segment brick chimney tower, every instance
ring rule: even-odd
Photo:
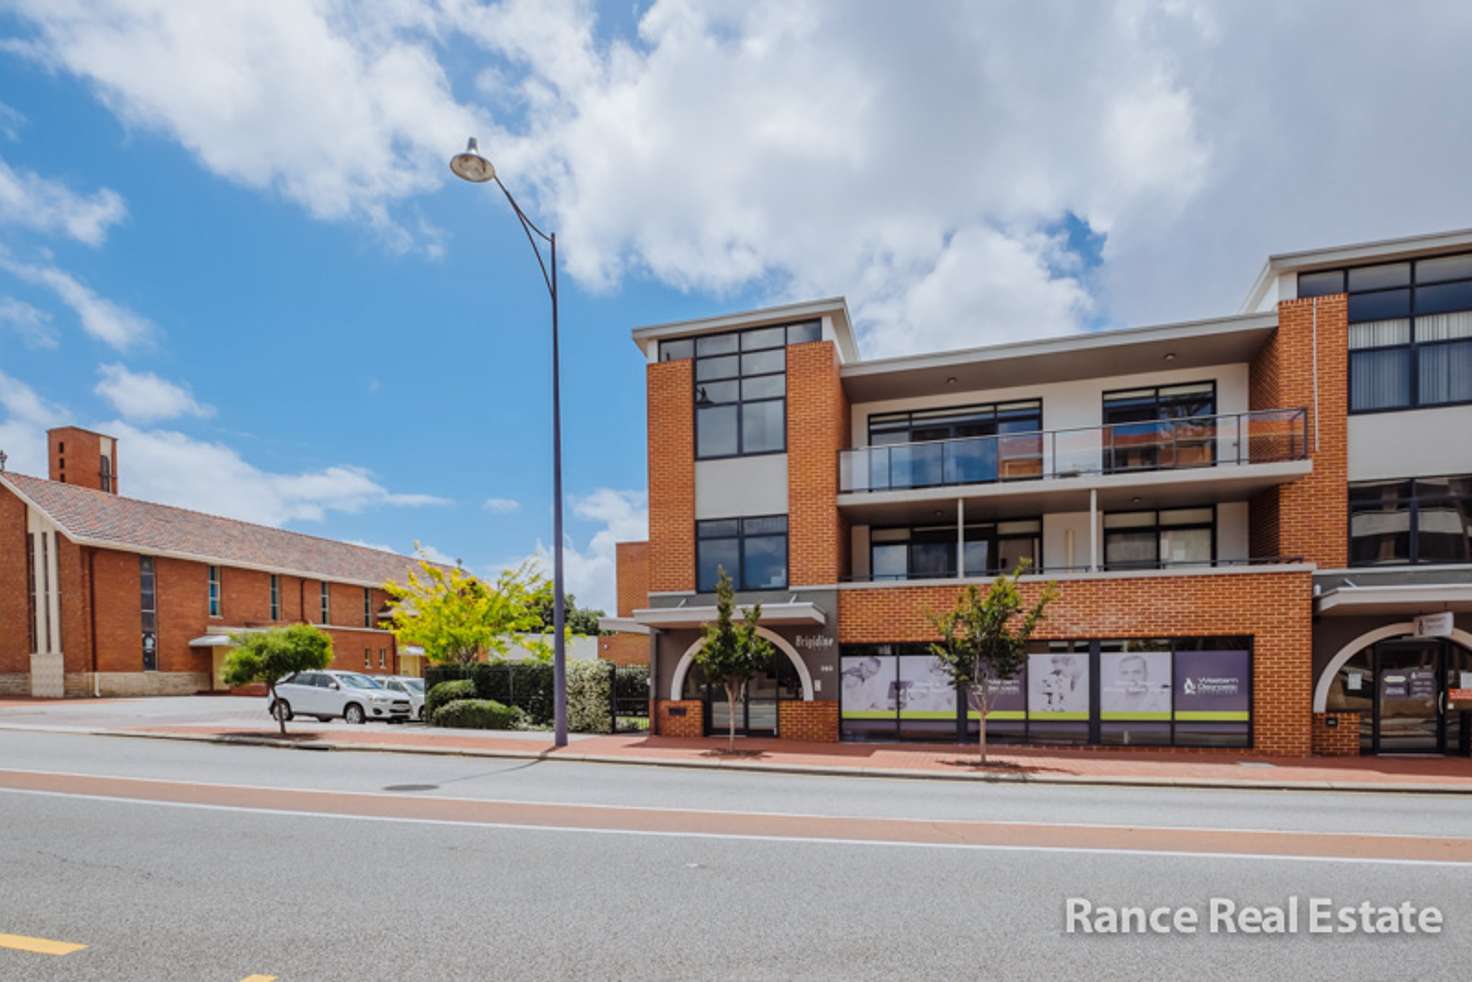
[[[116,439],[76,427],[61,427],[48,431],[49,478],[53,481],[75,485],[114,494],[118,494],[118,452]]]

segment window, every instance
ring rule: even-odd
[[[715,591],[722,568],[731,577],[734,587],[739,590],[781,589],[787,586],[787,516],[773,516],[705,521],[697,522],[697,587],[700,592]]]
[[[154,557],[140,556],[140,599],[143,671],[155,671],[157,667],[157,628],[156,573]]]
[[[280,602],[279,579],[278,575],[272,574],[269,578],[269,594],[270,620],[275,621],[280,620]]]
[[[29,652],[34,653],[38,652],[38,609],[37,582],[35,574],[36,536],[33,532],[26,535],[26,563],[28,598],[27,620],[28,626]]]
[[[112,486],[111,459],[105,455],[100,458],[100,489],[105,492],[111,492]]]
[[[820,322],[813,321],[792,325],[767,327],[660,342],[660,359],[664,361],[694,357],[696,433],[696,458],[714,458],[782,452],[786,449],[786,346],[821,339]]]
[[[210,617],[221,617],[221,570],[219,566],[211,565],[208,568],[208,612]]]
[[[1350,412],[1367,412],[1472,402],[1472,253],[1299,275],[1299,297],[1310,297],[1342,292],[1348,293]]]
[[[1042,400],[1025,401],[870,415],[869,420],[869,446],[890,448],[869,453],[872,488],[899,488],[974,483],[1040,476],[1042,472]]]
[[[1104,468],[1106,472],[1213,465],[1216,458],[1215,381],[1151,387],[1104,393],[1103,420]]]
[[[364,655],[364,670],[371,670],[372,666],[371,655],[370,649],[365,648],[363,653]]]
[[[1157,568],[1191,565],[1210,565],[1215,559],[1215,507],[1117,513],[1109,513],[1104,516],[1105,569]]]
[[[330,623],[330,611],[329,584],[325,581],[320,584],[320,623],[325,624]]]
[[[1472,475],[1397,481],[1363,482],[1349,485],[1350,565],[1374,565],[1472,563]]]
[[[370,629],[374,626],[373,622],[371,588],[364,587],[363,590],[363,626]]]
[[[873,580],[897,580],[956,577],[959,571],[956,564],[957,534],[955,525],[899,528],[874,528],[870,534],[870,575]],[[1042,519],[1028,519],[982,524],[967,524],[964,533],[964,571],[967,576],[980,576],[1012,571],[1025,559],[1032,571],[1039,570]]]
[[[386,649],[381,648],[378,652],[378,668],[382,670],[386,669]]]

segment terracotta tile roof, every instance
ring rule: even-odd
[[[123,550],[184,556],[219,565],[236,565],[329,580],[377,585],[389,580],[403,580],[409,570],[419,568],[417,559],[352,544],[221,517],[13,473],[3,473],[0,482],[33,503],[75,541]]]

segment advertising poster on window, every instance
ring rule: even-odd
[[[897,710],[896,692],[896,660],[894,656],[860,655],[841,657],[842,717],[852,719],[893,718]]]
[[[901,655],[899,659],[899,701],[900,717],[904,719],[956,719],[956,696],[954,687],[940,660],[931,655]]]
[[[1175,655],[1175,719],[1203,721],[1247,721],[1250,717],[1250,695],[1249,688],[1250,652],[1241,650],[1177,651]]]
[[[1090,698],[1089,656],[1085,653],[1054,652],[1028,655],[1028,714],[1030,719],[1085,720],[1089,718]]]
[[[1023,720],[1026,714],[1026,694],[1024,673],[1020,673],[1016,676],[1008,679],[997,679],[990,682],[988,688],[988,708],[990,720]],[[980,715],[978,702],[972,694],[968,692],[968,718],[978,720]]]
[[[1146,721],[1151,720],[1169,720],[1171,709],[1171,678],[1172,658],[1170,652],[1105,652],[1100,654],[1100,718],[1106,720]]]

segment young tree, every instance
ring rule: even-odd
[[[259,632],[251,632],[233,637],[234,646],[225,659],[223,673],[225,683],[231,687],[264,682],[275,704],[275,685],[280,679],[294,672],[326,669],[333,660],[332,641],[326,633],[309,625],[294,625],[288,627]],[[286,734],[286,715],[278,712],[276,716],[282,735]]]
[[[582,608],[577,605],[575,596],[569,593],[565,595],[565,628],[574,636],[598,636],[604,633],[598,625],[598,620],[606,614],[603,610]],[[548,590],[539,608],[540,632],[544,634],[552,634],[554,627],[554,599],[552,591]]]
[[[704,644],[694,656],[694,661],[703,671],[707,680],[723,684],[728,704],[728,734],[730,751],[735,752],[735,730],[736,704],[742,697],[750,679],[767,668],[774,653],[772,645],[757,633],[761,609],[759,603],[751,607],[740,624],[734,623],[734,593],[731,580],[722,566],[719,570],[717,590],[717,620],[706,627]]]
[[[941,640],[930,648],[949,674],[957,690],[966,693],[968,705],[976,705],[980,716],[979,754],[981,765],[987,763],[987,719],[990,709],[991,690],[995,684],[1016,677],[1025,665],[1027,644],[1047,607],[1057,596],[1056,583],[1047,583],[1030,609],[1024,603],[1017,583],[1029,564],[1023,559],[1012,574],[997,576],[983,597],[974,584],[967,586],[953,609],[942,614],[930,614]]]
[[[457,568],[448,568],[421,561],[419,574],[411,570],[404,584],[389,582],[383,586],[392,598],[390,618],[391,628],[400,642],[422,646],[431,662],[456,662],[466,666],[476,661],[483,652],[505,655],[513,641],[543,657],[549,647],[545,641],[524,636],[541,629],[540,609],[552,587],[530,564],[504,571],[492,585]]]

